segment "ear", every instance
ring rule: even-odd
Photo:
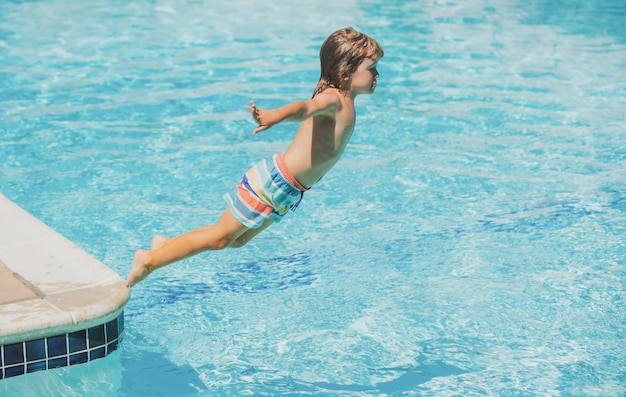
[[[342,79],[342,89],[347,91],[348,90],[350,89],[351,81],[351,77],[347,76]]]

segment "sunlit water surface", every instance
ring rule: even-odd
[[[254,161],[285,149],[298,126],[288,123],[252,137],[253,123],[243,107],[253,98],[260,107],[273,107],[310,96],[319,74],[317,53],[323,39],[336,28],[352,25],[376,37],[386,50],[376,94],[357,99],[358,127],[341,163],[307,194],[299,209],[242,249],[201,255],[164,269],[134,289],[126,310],[126,337],[118,352],[89,364],[0,381],[1,396],[193,396],[296,395],[334,396],[489,395],[618,396],[626,393],[626,239],[626,32],[623,0],[573,1],[470,0],[466,1],[230,1],[16,0],[0,4],[0,191],[125,277],[135,248],[146,247],[154,233],[173,235],[215,221],[225,206],[221,197]]]

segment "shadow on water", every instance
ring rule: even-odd
[[[177,365],[166,358],[163,354],[145,351],[136,351],[131,352],[127,351],[121,357],[123,368],[121,386],[117,396],[123,397],[148,396],[154,397],[161,396],[196,396],[201,392],[207,390],[195,369],[189,365]]]
[[[162,283],[163,287],[153,286],[152,288],[158,298],[158,305],[165,305],[180,301],[194,300],[208,295],[226,292],[233,293],[252,294],[310,285],[319,277],[310,269],[310,256],[308,252],[302,252],[287,256],[280,256],[260,261],[248,262],[234,264],[226,271],[218,272],[211,276],[209,280],[181,282],[175,281]]]
[[[266,260],[250,262],[241,264],[225,272],[220,272],[215,275],[222,290],[227,290],[231,292],[235,292],[256,293],[268,290],[281,290],[300,286],[309,285],[317,278],[308,265],[310,264],[310,255],[306,252],[290,255],[271,258]]]
[[[314,386],[325,390],[339,392],[371,392],[393,394],[414,390],[420,385],[425,383],[437,377],[444,377],[462,374],[467,372],[457,367],[438,361],[421,365],[417,367],[408,367],[388,368],[377,370],[377,372],[384,375],[393,374],[398,374],[396,378],[389,381],[381,382],[373,386],[355,385],[348,385],[320,382],[314,383]]]

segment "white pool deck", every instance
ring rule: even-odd
[[[104,323],[119,316],[131,293],[123,279],[114,271],[0,194],[0,346],[66,333]]]

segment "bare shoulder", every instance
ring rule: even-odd
[[[334,113],[338,112],[341,108],[343,103],[341,93],[336,89],[332,88],[328,88],[309,100],[314,107],[320,110],[317,114],[324,113]]]
[[[333,87],[329,87],[315,96],[315,98],[324,98],[329,101],[332,100],[340,102],[342,96],[341,92],[337,89]]]

